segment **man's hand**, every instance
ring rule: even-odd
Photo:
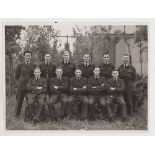
[[[104,82],[101,86],[103,87],[104,86]]]
[[[42,89],[42,86],[38,86],[37,89],[40,90]]]
[[[110,90],[114,91],[116,89],[114,87],[110,87]]]
[[[83,86],[84,89],[88,87],[84,86]]]
[[[54,86],[55,89],[58,89],[58,86]]]
[[[77,90],[77,88],[73,88],[73,90]]]
[[[96,88],[96,86],[95,86],[91,88]]]

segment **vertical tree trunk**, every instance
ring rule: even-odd
[[[142,66],[142,44],[140,39],[140,59],[141,71],[141,77],[143,75]]]
[[[12,95],[14,86],[13,85],[14,78],[13,73],[13,60],[12,56],[9,56],[9,91],[8,96],[11,96]]]

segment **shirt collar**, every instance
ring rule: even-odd
[[[105,63],[103,64],[108,65],[110,64],[105,62]]]
[[[36,81],[38,79],[39,81],[40,77],[35,77]]]
[[[63,77],[61,76],[57,76],[57,79],[61,79]]]
[[[84,62],[85,67],[87,65],[88,67],[90,63],[88,62]]]
[[[28,64],[29,66],[30,62],[27,62],[25,61],[26,66]]]
[[[64,60],[64,64],[69,64],[69,61]]]
[[[80,80],[82,78],[80,77],[76,77],[77,80]]]
[[[125,64],[124,63],[124,67],[128,67],[129,65],[129,63]]]

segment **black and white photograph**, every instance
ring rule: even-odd
[[[148,57],[149,27],[147,23],[109,23],[101,21],[74,21],[67,21],[56,21],[45,23],[30,22],[7,24],[3,24],[5,53],[5,97],[6,99],[5,108],[6,130],[62,130],[60,131],[73,130],[84,131],[98,130],[102,131],[107,130],[135,130],[148,131]]]

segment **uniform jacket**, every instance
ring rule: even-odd
[[[28,93],[37,95],[41,94],[45,94],[47,91],[47,80],[41,77],[38,79],[38,82],[35,77],[32,78],[30,78],[27,85],[27,91]],[[41,89],[37,89],[37,87],[43,87]]]
[[[17,68],[15,72],[15,77],[18,83],[18,89],[21,90],[26,90],[28,79],[32,78],[33,76],[34,78],[34,70],[36,66],[35,64],[31,63],[27,66],[25,63],[26,62],[19,64],[17,67]]]
[[[97,80],[95,77],[96,76],[93,76],[89,78],[88,81],[88,93],[91,94],[101,95],[101,94],[105,93],[105,92],[107,89],[106,81],[104,77],[100,76],[99,77]],[[100,86],[103,84],[104,84],[104,86]],[[97,88],[92,88],[95,86]]]
[[[66,93],[67,95],[68,89],[68,78],[62,76],[61,79],[56,78],[58,77],[53,77],[50,82],[50,89],[52,94]],[[55,89],[54,86],[58,86],[58,89]]]
[[[105,77],[106,81],[107,80],[112,77],[112,71],[116,68],[111,64],[110,63],[108,64],[103,63],[99,65],[101,72],[101,76]]]
[[[68,77],[66,78],[70,78],[74,76],[75,69],[75,65],[73,63],[69,62],[67,63],[69,64],[65,64],[64,61],[59,65],[62,67],[63,71],[63,76]]]
[[[78,66],[82,71],[82,76],[88,79],[89,78],[92,76],[93,76],[94,72],[93,74],[93,71],[95,67],[95,65],[93,64],[88,64],[90,65],[86,67],[84,63],[80,64]]]
[[[51,63],[48,64],[48,66],[45,62],[39,65],[39,66],[41,69],[41,76],[46,79],[49,80],[53,77],[55,77],[55,75],[56,65]]]
[[[111,78],[107,81],[108,89],[108,94],[112,94],[118,96],[122,95],[124,93],[125,89],[124,83],[122,79],[118,78],[117,81],[112,78]],[[111,88],[109,87],[113,87],[116,89],[114,91],[109,89]]]
[[[79,80],[75,77],[72,77],[70,80],[70,94],[74,95],[72,94],[77,95],[86,95],[87,93],[87,79],[83,77],[82,76]],[[77,88],[77,90],[73,90],[73,88]],[[86,88],[83,88],[83,86],[86,86]]]
[[[130,65],[128,67],[124,67],[124,64],[123,64],[118,68],[119,76],[120,78],[124,80],[125,88],[128,89],[133,88],[133,83],[136,79],[136,71],[134,66]]]

